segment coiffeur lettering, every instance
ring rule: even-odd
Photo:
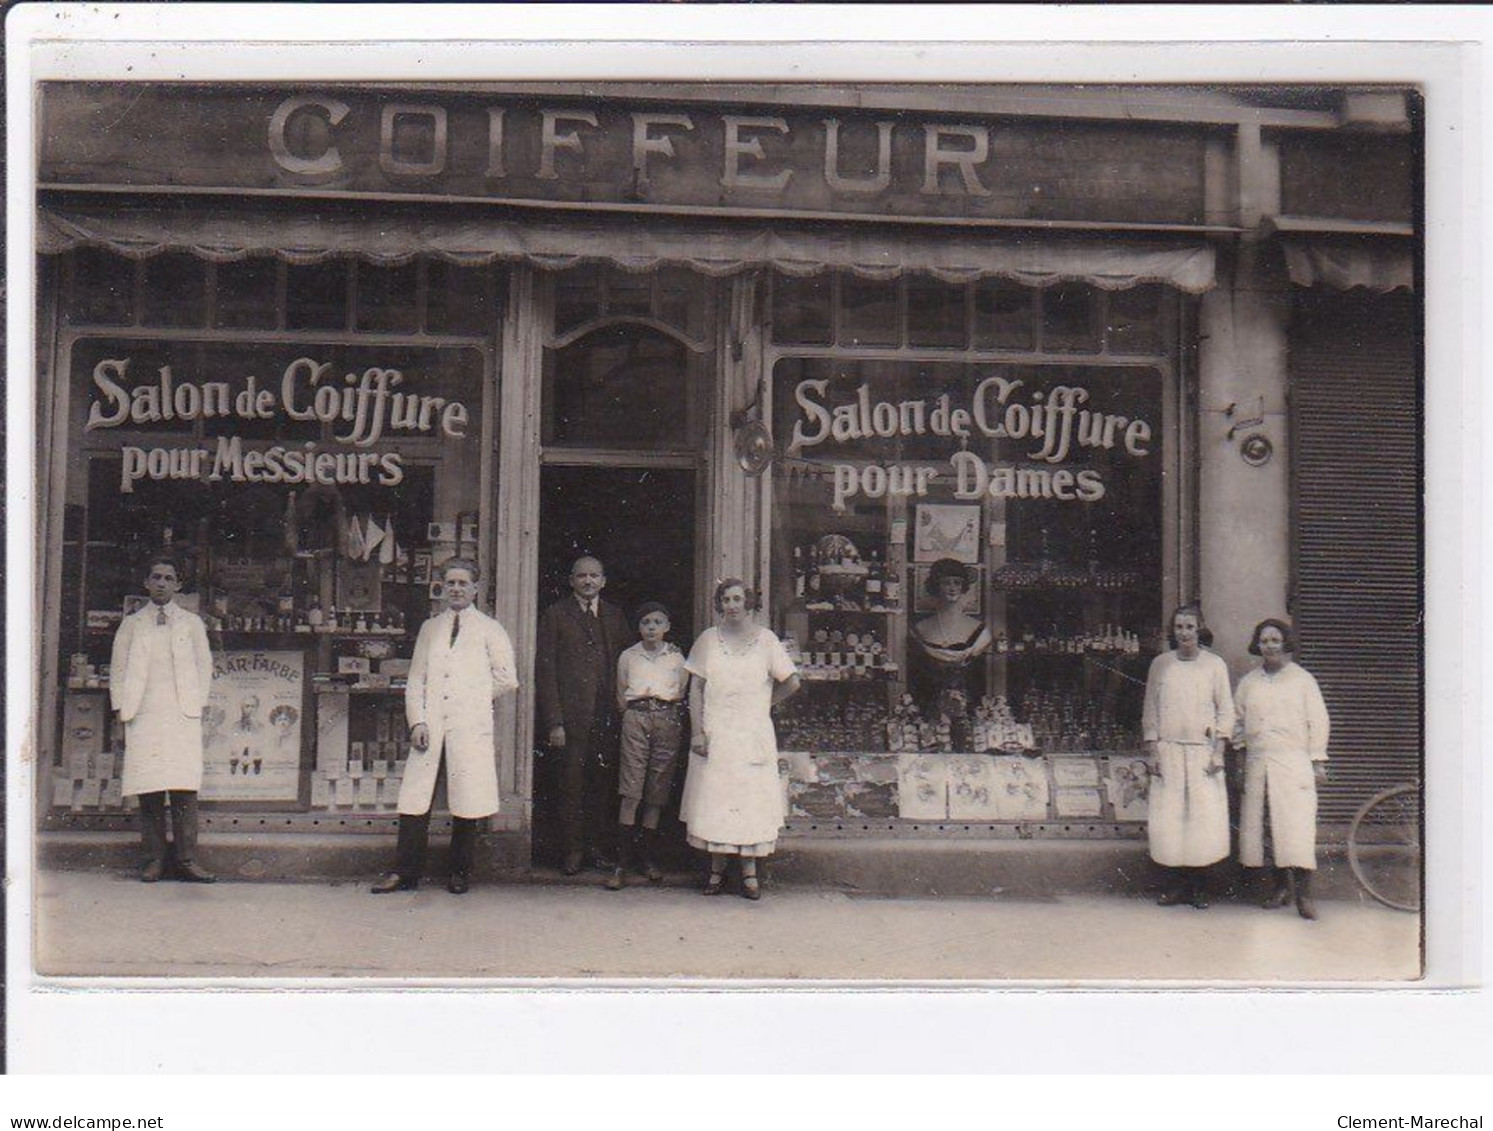
[[[169,366],[160,366],[154,382],[128,385],[129,359],[104,359],[95,366],[91,377],[100,397],[91,404],[85,430],[218,418],[265,420],[283,416],[290,420],[347,425],[333,440],[366,450],[391,434],[437,434],[455,439],[465,438],[471,417],[465,404],[442,397],[399,391],[405,379],[401,371],[377,366],[332,377],[333,365],[310,358],[298,358],[284,368],[277,391],[262,387],[252,373],[237,392],[225,381],[177,381]],[[130,493],[136,480],[190,479],[214,482],[225,478],[240,482],[398,485],[404,478],[403,461],[398,451],[323,452],[313,440],[291,447],[277,445],[264,450],[245,450],[240,436],[220,436],[215,448],[122,446],[120,491]]]
[[[1091,400],[1089,391],[1082,386],[1057,385],[1048,390],[1032,389],[1020,400],[1021,380],[992,376],[977,385],[970,408],[955,407],[947,393],[928,400],[873,401],[868,384],[859,385],[853,401],[832,405],[824,403],[829,381],[807,379],[796,386],[793,397],[803,416],[794,424],[789,451],[795,453],[824,444],[925,435],[945,436],[965,442],[977,436],[995,440],[1027,440],[1034,446],[1026,458],[1042,465],[1061,464],[1079,449],[1121,449],[1132,458],[1149,456],[1153,430],[1147,421],[1081,407]],[[1043,467],[991,466],[970,450],[959,450],[949,457],[956,499],[971,500],[987,495],[999,498],[1045,498],[1091,502],[1103,498],[1106,489],[1102,476],[1093,469],[1072,470]],[[929,465],[835,463],[832,468],[834,510],[844,509],[845,500],[861,493],[867,497],[927,495],[930,485],[940,481],[941,469]]]
[[[842,123],[835,117],[820,119],[824,132],[821,178],[833,193],[866,196],[886,191],[896,177],[917,178],[919,194],[988,197],[993,192],[982,179],[980,166],[988,162],[991,150],[990,127],[978,124],[881,120],[856,126],[860,130],[875,129],[877,156],[875,172],[845,175],[840,158]],[[795,128],[781,116],[637,111],[629,114],[616,144],[628,146],[633,176],[640,185],[648,181],[650,168],[666,161],[688,159],[676,152],[676,142],[688,147],[690,135],[717,131],[722,164],[718,183],[724,188],[782,192],[795,176],[812,175],[810,170],[776,166],[764,148],[764,138],[790,142]],[[622,155],[608,146],[609,157],[594,153],[594,142],[608,133],[594,110],[579,108],[541,108],[533,110],[494,106],[487,109],[485,127],[486,178],[495,182],[514,175],[547,180],[587,176],[591,162],[616,162]],[[284,100],[269,120],[268,145],[273,159],[284,171],[304,177],[331,179],[347,169],[337,136],[354,108],[330,95],[301,95]],[[382,105],[379,112],[379,166],[384,173],[407,177],[437,177],[447,171],[452,143],[447,108],[437,104]],[[539,149],[533,167],[515,168],[506,143],[511,114],[530,113],[538,118]],[[893,169],[893,132],[921,132],[918,165],[907,169]],[[418,158],[396,152],[395,132],[418,121],[426,124],[429,143]],[[317,140],[296,140],[295,119],[309,114],[321,128],[310,132]]]

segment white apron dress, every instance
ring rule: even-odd
[[[1149,792],[1148,837],[1151,858],[1160,864],[1173,867],[1202,867],[1224,859],[1229,853],[1228,805],[1225,775],[1205,773],[1213,761],[1213,740],[1228,737],[1233,731],[1234,710],[1226,663],[1215,654],[1204,650],[1192,661],[1181,660],[1174,651],[1162,654],[1153,661],[1148,675],[1143,716],[1143,739],[1157,742],[1158,777],[1153,778]]]
[[[449,609],[427,620],[419,631],[406,686],[406,716],[411,728],[424,722],[429,732],[429,744],[425,751],[410,750],[398,799],[397,812],[406,815],[422,815],[430,811],[442,758],[446,762],[449,811],[453,816],[471,819],[486,817],[499,811],[499,798],[493,716],[493,701],[518,687],[513,649],[507,633],[497,621],[471,606],[460,613],[461,627],[454,647],[450,640],[454,615]]]
[[[1326,706],[1315,678],[1299,665],[1290,662],[1274,675],[1259,667],[1242,678],[1235,699],[1238,718],[1233,743],[1246,749],[1244,793],[1241,804],[1240,862],[1248,867],[1265,866],[1264,838],[1265,813],[1268,805],[1273,863],[1276,867],[1316,868],[1317,793],[1312,763],[1326,760],[1330,728]]]
[[[785,818],[784,792],[779,778],[777,742],[770,714],[773,686],[797,673],[779,639],[767,629],[759,630],[751,642],[726,646],[714,627],[699,636],[685,664],[688,671],[704,680],[703,726],[708,740],[708,758],[691,751],[681,809],[690,845],[715,853],[763,856],[771,854]]]
[[[214,666],[202,618],[173,604],[164,605],[167,624],[158,624],[160,608],[152,604],[124,619],[116,635],[111,656],[110,681],[111,706],[119,712],[125,728],[125,751],[121,787],[124,796],[165,791],[200,791],[203,777],[203,710],[211,691]]]

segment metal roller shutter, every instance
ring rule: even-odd
[[[1321,683],[1333,722],[1331,782],[1320,793],[1320,820],[1328,825],[1347,824],[1360,804],[1379,789],[1419,777],[1422,751],[1422,537],[1421,392],[1417,376],[1421,334],[1418,302],[1405,294],[1363,296],[1298,291],[1290,343],[1291,413],[1293,456],[1295,623],[1300,637],[1298,659]]]

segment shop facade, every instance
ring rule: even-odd
[[[1365,616],[1404,636],[1399,613],[1419,607],[1417,109],[1405,93],[671,86],[306,87],[58,84],[42,92],[38,423],[40,826],[45,837],[128,831],[107,707],[109,643],[152,553],[168,548],[185,567],[185,601],[208,618],[218,671],[207,721],[206,831],[391,835],[406,746],[400,694],[416,627],[440,602],[439,563],[458,553],[483,564],[483,603],[510,629],[523,689],[497,707],[502,811],[491,824],[496,855],[520,863],[542,848],[551,795],[534,732],[532,678],[536,619],[581,551],[600,554],[620,605],[664,599],[682,645],[708,624],[715,580],[741,575],[763,592],[762,617],[796,655],[807,686],[778,719],[790,838],[1136,840],[1145,828],[1140,692],[1172,606],[1199,599],[1236,678],[1256,620],[1294,613],[1345,738],[1323,812],[1337,821],[1373,786],[1419,771],[1419,634],[1412,629],[1405,661],[1355,683]],[[960,611],[990,637],[951,700],[919,639],[951,561],[968,581]],[[1359,554],[1366,529],[1394,543],[1389,569]],[[1367,435],[1389,445],[1369,469],[1354,446]],[[1348,170],[1359,191],[1327,191]]]

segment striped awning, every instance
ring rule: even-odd
[[[182,251],[217,263],[270,255],[301,265],[345,255],[388,266],[426,255],[467,266],[519,260],[546,269],[562,269],[588,262],[607,262],[633,272],[680,266],[714,277],[765,267],[797,277],[842,270],[871,280],[921,272],[952,284],[999,277],[1037,287],[1078,280],[1109,291],[1145,284],[1163,284],[1197,295],[1215,283],[1215,249],[1195,236],[1131,236],[1105,232],[1073,234],[1017,229],[863,226],[779,222],[699,220],[673,216],[574,216],[563,221],[495,212],[448,212],[404,206],[352,209],[313,202],[291,210],[195,199],[163,201],[149,206],[122,199],[47,202],[40,210],[37,247],[45,255],[98,246],[135,259]]]

